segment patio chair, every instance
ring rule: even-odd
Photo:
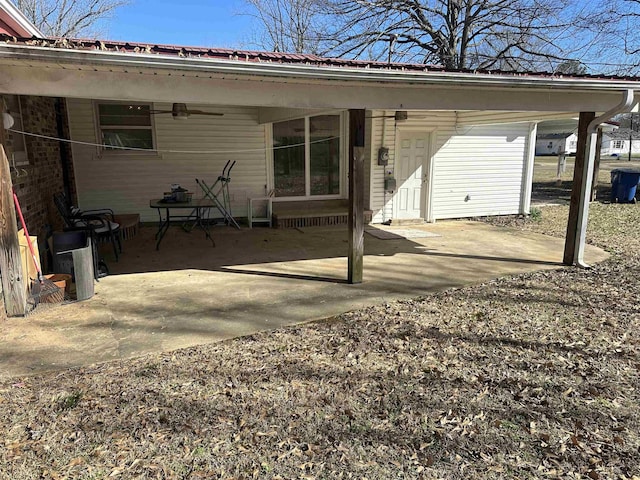
[[[54,196],[54,202],[65,223],[65,230],[74,230],[83,229],[90,230],[92,234],[98,241],[103,240],[108,240],[112,245],[116,260],[117,261],[122,250],[120,225],[114,221],[114,212],[110,209],[81,210],[70,204],[64,193],[56,193]]]

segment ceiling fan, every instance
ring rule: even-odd
[[[408,119],[408,112],[404,110],[398,110],[392,115],[379,115],[368,117],[369,118],[391,118],[396,119],[394,120],[398,122],[405,121]]]
[[[152,110],[151,113],[154,114],[171,114],[175,120],[186,120],[192,115],[223,116],[223,113],[213,112],[209,112],[201,110],[188,109],[186,104],[182,103],[173,103],[171,110]]]

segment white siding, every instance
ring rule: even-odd
[[[373,212],[373,224],[393,218],[393,196],[384,192],[384,182],[385,172],[395,172],[395,145],[397,128],[422,128],[426,131],[434,131],[432,185],[431,220],[502,214],[518,214],[521,208],[524,168],[527,157],[527,145],[530,123],[503,124],[474,127],[457,125],[458,113],[451,111],[436,111],[410,112],[408,120],[396,123],[393,118],[388,118],[384,138],[382,134],[383,126],[382,111],[373,111],[371,130],[371,151],[368,176],[371,180],[369,205]],[[377,149],[381,146],[389,147],[390,161],[387,167],[377,166]],[[473,115],[480,124],[482,115],[478,113]]]
[[[502,111],[459,111],[457,114],[457,121],[458,125],[469,125],[473,126],[484,125],[523,122],[558,120],[577,118],[580,114],[576,112],[524,112]]]
[[[435,152],[441,148],[455,130],[455,122],[456,116],[455,112],[435,111],[411,112],[408,120],[396,123],[393,117],[394,111],[374,111],[370,113],[373,118],[371,135],[372,144],[371,167],[372,171],[371,180],[371,196],[370,207],[373,211],[372,223],[380,223],[385,220],[391,219],[393,215],[393,195],[384,192],[384,179],[387,172],[394,173],[395,169],[396,126],[409,128],[424,127],[425,131],[436,130]],[[390,159],[387,167],[377,166],[377,149],[382,146],[388,147]],[[382,135],[384,118],[378,118],[384,115],[391,115],[393,118],[386,118],[385,139]]]
[[[535,146],[535,154],[540,156],[549,155],[557,155],[561,152],[569,153],[575,153],[575,149],[571,152],[569,148],[567,139],[546,139],[537,139]]]
[[[79,206],[84,209],[108,207],[120,213],[140,213],[142,221],[157,221],[157,211],[149,209],[149,199],[162,197],[163,192],[169,190],[170,184],[177,182],[194,193],[198,199],[202,193],[194,178],[204,179],[210,186],[220,174],[227,160],[238,161],[231,173],[230,188],[233,212],[237,216],[246,216],[247,197],[265,195],[267,179],[265,145],[265,126],[257,123],[257,109],[246,107],[217,107],[189,104],[190,108],[222,112],[225,116],[191,116],[187,121],[176,121],[169,115],[154,115],[156,144],[157,150],[202,151],[214,151],[219,153],[204,154],[170,153],[102,152],[96,147],[73,145],[73,157],[79,201]],[[92,100],[68,99],[69,120],[71,137],[75,140],[97,143],[96,122]],[[153,104],[156,109],[171,110],[171,104]]]
[[[448,140],[436,153],[433,183],[433,219],[455,218],[519,213],[522,193],[524,168],[526,159],[529,124],[519,123],[479,127],[465,127],[454,134]]]

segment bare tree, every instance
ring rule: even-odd
[[[353,57],[372,56],[385,59],[389,51],[390,39],[395,39],[393,58],[397,60],[440,64],[448,68],[554,69],[556,65],[572,59],[573,49],[565,42],[575,27],[574,18],[577,7],[569,0],[330,0],[334,17],[343,19],[334,33],[332,52]]]
[[[262,28],[261,34],[253,41],[260,47],[270,51],[300,53],[316,53],[320,44],[324,15],[323,8],[324,0],[244,0],[251,10],[250,14],[258,20]]]
[[[640,38],[638,34],[640,15],[640,0],[609,0],[605,2],[589,2],[590,8],[578,8],[572,18],[573,26],[570,30],[570,40],[564,45],[577,46],[574,50],[575,55],[568,61],[558,67],[556,71],[562,73],[582,73],[582,67],[576,72],[575,68],[578,63],[585,67],[589,73],[626,75],[635,73],[638,69],[637,61],[633,60]]]
[[[97,23],[107,18],[118,8],[126,4],[129,0],[14,0],[17,6],[45,35],[59,37],[95,36]]]
[[[580,61],[572,59],[573,60],[568,60],[561,63],[556,67],[555,73],[559,74],[574,75],[583,75],[587,73],[587,66]]]

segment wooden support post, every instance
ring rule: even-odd
[[[26,312],[26,287],[24,283],[26,280],[23,276],[17,227],[16,215],[13,198],[13,193],[10,166],[4,149],[5,139],[5,129],[0,115],[0,272],[2,276],[2,287],[5,307],[8,316],[23,316]]]
[[[349,110],[349,217],[348,221],[349,235],[348,274],[348,282],[352,284],[363,283],[364,230],[364,158],[365,136],[365,110],[359,109],[357,110]]]
[[[590,201],[592,202],[596,200],[597,194],[598,180],[600,165],[602,144],[603,136],[603,132],[602,128],[598,128],[597,135],[596,144],[595,159],[593,175],[592,180],[592,187]]]
[[[588,162],[587,153],[587,143],[591,140],[588,131],[588,126],[595,118],[595,112],[581,112],[579,117],[577,149],[575,160],[572,190],[569,215],[567,227],[563,262],[566,266],[575,264],[576,250],[576,239],[578,234],[581,196],[587,192],[582,192],[583,186],[583,177],[587,174],[588,170],[586,162]]]

